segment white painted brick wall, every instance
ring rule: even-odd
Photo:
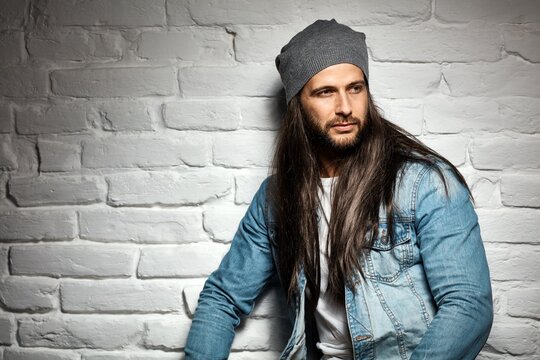
[[[245,209],[266,174],[283,108],[279,80],[273,61],[281,46],[294,34],[317,18],[334,18],[366,32],[371,59],[370,83],[377,103],[388,117],[414,134],[459,166],[472,186],[492,274],[496,315],[492,333],[479,360],[540,359],[540,191],[540,5],[537,0],[362,0],[358,1],[286,0],[272,1],[222,0],[0,0],[0,360],[115,360],[180,359],[203,280],[219,263]],[[288,333],[281,291],[274,286],[265,291],[251,316],[243,320],[230,359],[276,359]]]

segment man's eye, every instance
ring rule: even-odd
[[[363,87],[359,85],[358,86],[354,86],[351,88],[351,92],[356,93],[358,93],[362,91]]]
[[[320,96],[327,96],[331,94],[333,92],[329,89],[324,89],[318,92],[319,97]]]

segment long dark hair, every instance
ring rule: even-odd
[[[406,162],[424,162],[434,166],[444,180],[437,164],[438,160],[445,163],[455,172],[459,181],[465,184],[465,180],[456,168],[444,158],[423,144],[408,132],[382,117],[368,90],[368,111],[366,120],[361,130],[358,146],[336,164],[339,170],[339,176],[333,188],[334,193],[328,235],[327,248],[329,259],[328,292],[338,299],[342,299],[345,285],[351,286],[357,273],[362,274],[362,254],[369,250],[377,236],[380,204],[386,208],[389,236],[392,236],[394,208],[394,191],[399,172]],[[320,292],[320,262],[317,211],[319,206],[318,191],[321,187],[320,173],[321,166],[310,138],[305,116],[298,94],[289,103],[278,135],[273,165],[274,174],[270,189],[271,198],[277,225],[278,271],[290,302],[297,291],[297,283],[300,270],[304,271],[310,295],[308,305],[313,311],[316,306]]]

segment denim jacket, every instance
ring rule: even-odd
[[[491,327],[493,315],[491,287],[488,267],[476,215],[466,189],[446,166],[441,166],[447,187],[433,167],[422,163],[408,163],[398,179],[395,194],[394,237],[389,239],[385,211],[381,207],[378,236],[371,249],[362,259],[364,278],[359,276],[354,288],[345,288],[345,305],[355,360],[364,359],[431,359],[474,359],[486,341]],[[208,279],[200,296],[185,349],[186,359],[227,359],[234,336],[234,329],[240,322],[239,314],[249,314],[257,297],[267,282],[276,272],[276,259],[275,224],[266,195],[268,178],[261,186],[239,226],[229,251],[218,268]],[[300,273],[298,295],[291,306],[293,330],[280,359],[307,359],[304,307],[305,301],[305,277]]]

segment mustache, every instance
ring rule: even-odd
[[[334,126],[342,123],[345,124],[361,124],[361,120],[359,118],[350,116],[352,117],[350,117],[345,118],[341,117],[336,117],[326,123],[325,128],[327,130]]]

